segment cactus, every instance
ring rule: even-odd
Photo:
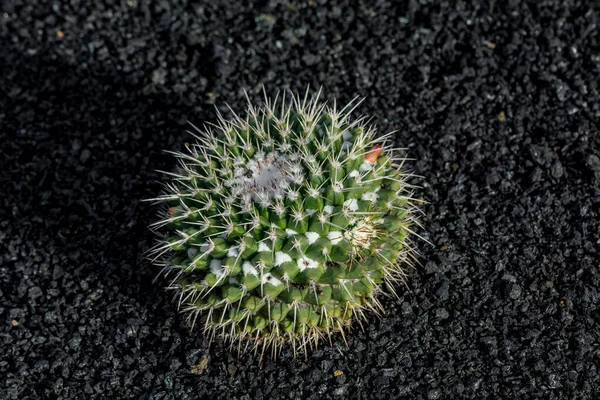
[[[154,262],[163,267],[163,273],[173,275],[169,288],[174,290],[192,328],[200,314],[204,320],[204,329],[212,338],[217,335],[232,343],[264,349],[270,347],[275,355],[284,343],[291,343],[294,353],[316,347],[320,339],[345,330],[355,320],[365,319],[366,311],[382,312],[379,294],[394,293],[395,284],[406,276],[402,266],[410,263],[409,235],[414,218],[414,203],[406,177],[401,171],[403,159],[388,145],[389,135],[377,138],[375,129],[367,125],[365,118],[351,119],[351,113],[359,103],[355,100],[342,109],[319,102],[319,94],[310,96],[277,97],[256,108],[249,102],[247,116],[226,120],[219,114],[218,123],[192,133],[199,142],[186,146],[186,153],[174,153],[179,160],[179,172],[169,174],[173,179],[166,187],[166,194],[153,199],[167,203],[159,221],[151,226],[163,235],[151,252]]]

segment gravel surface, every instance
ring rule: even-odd
[[[245,7],[234,1],[80,1],[3,0],[0,9],[0,399],[293,399],[402,398],[411,399],[496,398],[596,399],[600,391],[600,126],[600,63],[599,10],[590,9],[591,1],[460,1],[455,4],[433,0],[387,1],[259,1]],[[396,140],[414,160],[409,167],[421,178],[425,235],[433,244],[419,243],[421,265],[410,271],[408,285],[397,299],[385,299],[386,315],[350,332],[347,348],[340,337],[300,360],[285,352],[275,362],[250,353],[239,357],[186,328],[162,282],[152,283],[156,272],[142,257],[154,239],[146,227],[155,219],[156,207],[139,201],[159,193],[163,178],[155,169],[171,170],[176,162],[161,150],[181,150],[189,137],[185,122],[215,121],[214,104],[243,110],[245,89],[257,100],[263,84],[269,93],[286,88],[301,90],[308,86],[323,87],[326,99],[345,102],[357,95],[367,96],[358,112],[372,115],[383,133],[397,128]]]

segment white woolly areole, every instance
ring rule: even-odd
[[[370,171],[374,166],[375,165],[368,162],[369,161],[364,161],[359,168],[359,171],[362,172]]]
[[[335,245],[341,241],[344,237],[342,233],[338,231],[332,231],[328,233],[327,237],[331,242],[334,246]]]
[[[271,251],[271,249],[267,246],[265,242],[259,242],[258,247],[258,252],[264,252]]]
[[[245,161],[243,157],[242,156],[238,156],[234,158],[234,166],[238,166],[243,165]]]
[[[247,261],[242,264],[242,270],[245,276],[248,275],[258,276],[258,272],[257,269],[249,262]]]
[[[285,231],[287,235],[287,237],[293,236],[298,234],[297,233],[297,232],[291,229],[286,229]]]
[[[320,237],[320,236],[318,233],[314,232],[306,232],[306,234],[305,235],[308,240],[308,244],[312,244],[317,241]]]
[[[374,201],[379,197],[377,193],[375,192],[366,192],[368,193],[364,193],[361,197],[362,200],[369,201],[373,202]]]
[[[200,250],[200,251],[204,253],[212,249],[212,246],[210,244],[206,243],[199,246]]]
[[[237,257],[239,254],[239,252],[237,248],[235,247],[230,247],[227,254],[228,257]]]
[[[276,252],[275,255],[275,266],[278,266],[286,262],[292,261],[292,259],[288,254],[281,252]]]
[[[282,284],[282,282],[275,277],[269,273],[265,273],[267,274],[263,274],[261,278],[261,283],[264,284],[270,284],[274,286],[278,286]]]
[[[187,255],[189,259],[193,259],[196,254],[198,253],[198,249],[193,247],[190,247],[187,251]]]
[[[348,177],[353,178],[354,178],[360,175],[360,172],[357,170],[352,170],[348,175]]]
[[[347,130],[345,130],[342,135],[343,139],[345,140],[349,140],[353,138],[353,134],[351,133]]]
[[[361,246],[368,249],[372,239],[376,237],[376,232],[373,226],[370,222],[363,220],[358,223],[351,231],[347,231],[346,234],[347,239],[355,246]]]
[[[318,262],[306,257],[301,257],[303,258],[298,259],[297,264],[300,271],[304,271],[306,269],[310,269],[317,268],[319,264]]]
[[[325,206],[323,210],[324,210],[324,212],[328,214],[332,214],[334,210],[334,207],[329,205]]]
[[[312,209],[306,209],[305,212],[310,216],[316,212],[316,210]]]
[[[225,273],[225,270],[221,263],[221,260],[217,259],[213,259],[210,263],[210,270],[213,274],[219,278],[223,277]]]
[[[347,199],[343,204],[344,207],[351,211],[357,211],[359,207],[356,199]]]

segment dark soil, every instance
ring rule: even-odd
[[[600,87],[600,13],[587,1],[460,1],[454,4],[432,0],[337,2],[323,0],[254,2],[214,1],[191,5],[184,1],[59,1],[4,0],[0,7],[0,399],[326,399],[330,398],[483,399],[596,399],[600,391]],[[176,161],[162,150],[181,150],[190,137],[185,122],[215,122],[214,104],[244,110],[244,88],[254,100],[260,99],[262,84],[269,91],[323,86],[324,98],[344,102],[359,94],[367,97],[357,112],[372,115],[383,133],[397,128],[397,142],[413,160],[409,167],[420,176],[418,196],[425,198],[422,234],[434,244],[419,243],[421,265],[410,271],[407,289],[400,288],[400,299],[385,299],[386,315],[348,333],[348,348],[340,337],[299,361],[286,352],[275,362],[250,353],[237,357],[217,342],[210,347],[199,331],[190,333],[161,281],[152,283],[157,271],[142,257],[154,239],[146,228],[155,218],[157,207],[139,200],[157,195],[166,178],[154,170],[172,170]]]

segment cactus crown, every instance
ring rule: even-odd
[[[219,114],[218,124],[198,131],[198,143],[186,145],[187,153],[174,153],[179,160],[179,172],[170,174],[174,178],[166,187],[166,194],[152,200],[166,201],[168,206],[153,227],[162,231],[162,238],[151,253],[154,261],[163,267],[163,272],[174,274],[169,287],[178,293],[179,303],[193,328],[199,314],[204,317],[204,328],[212,337],[216,334],[235,343],[272,348],[274,355],[284,342],[292,342],[294,352],[316,346],[319,339],[344,330],[354,319],[365,318],[365,310],[383,311],[378,294],[394,292],[394,283],[404,278],[403,264],[409,262],[408,236],[414,217],[410,188],[401,169],[403,160],[387,142],[387,137],[376,137],[374,128],[368,126],[363,117],[352,121],[349,116],[359,102],[353,101],[341,110],[318,101],[319,94],[310,97],[306,96],[277,97],[257,108],[249,104],[246,117],[226,120]]]

